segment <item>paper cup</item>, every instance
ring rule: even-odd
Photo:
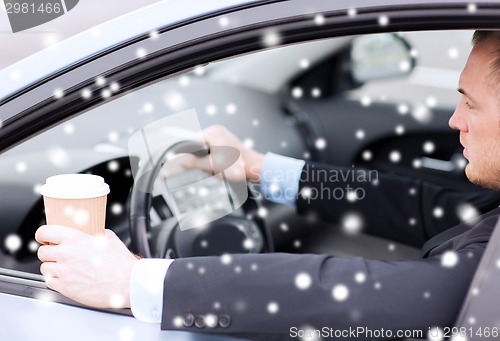
[[[85,174],[65,174],[49,177],[41,188],[41,194],[43,195],[47,224],[52,225],[59,225],[73,227],[93,235],[99,235],[104,233],[106,212],[106,202],[109,191],[109,187],[100,176]]]

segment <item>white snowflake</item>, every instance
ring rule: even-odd
[[[267,306],[267,311],[271,314],[276,314],[279,310],[279,306],[277,302],[271,301]]]
[[[198,269],[198,273],[201,275],[202,275],[206,273],[206,269],[203,267],[201,267]]]
[[[303,92],[302,88],[298,87],[294,87],[291,91],[292,96],[297,99],[302,97],[303,96]]]
[[[435,145],[432,141],[428,141],[423,144],[423,149],[425,153],[429,154],[434,152],[435,150]]]
[[[302,272],[298,274],[297,274],[295,278],[295,285],[298,289],[302,290],[306,290],[309,289],[312,283],[312,279],[310,275],[308,273]]]
[[[30,241],[28,245],[28,249],[33,253],[35,253],[37,252],[39,247],[40,247],[40,245],[37,241],[33,240],[31,241]]]
[[[122,204],[118,203],[114,203],[111,207],[111,212],[115,215],[119,215],[123,212],[123,208]]]
[[[259,120],[255,119],[253,120],[252,121],[252,126],[256,127],[259,126]]]
[[[398,163],[401,159],[401,153],[398,151],[392,151],[389,155],[389,157],[390,161],[394,163]]]
[[[391,253],[392,252],[396,250],[396,248],[395,244],[391,243],[388,245],[388,249]]]
[[[229,26],[230,22],[229,18],[225,16],[224,16],[220,18],[219,18],[218,22],[219,26],[223,27],[224,28]]]
[[[407,60],[404,60],[399,63],[399,69],[403,72],[407,72],[409,71],[411,67],[411,63]]]
[[[54,165],[59,168],[64,168],[68,166],[70,162],[70,156],[68,152],[62,148],[60,147],[52,147],[47,153],[48,158],[50,162]]]
[[[280,34],[278,32],[274,31],[267,31],[262,38],[262,42],[264,46],[269,47],[273,47],[278,45],[281,44],[282,38]]]
[[[320,14],[318,14],[314,16],[314,20],[315,24],[319,26],[324,24],[325,23],[325,19],[324,15]]]
[[[28,167],[26,163],[24,162],[18,162],[16,165],[16,171],[19,173],[25,173],[27,171]]]
[[[186,104],[186,102],[182,94],[176,91],[170,91],[166,93],[164,98],[164,102],[168,108],[174,111],[178,111],[182,109]]]
[[[420,159],[414,159],[412,163],[412,166],[416,169],[420,169],[422,166],[422,160]]]
[[[469,316],[468,323],[472,325],[476,324],[476,322],[477,322],[475,317],[471,316],[470,318]]]
[[[179,328],[183,326],[183,318],[181,316],[177,316],[175,317],[174,317],[172,322],[174,326],[174,327]]]
[[[159,32],[156,30],[152,31],[151,31],[149,35],[150,39],[153,40],[157,40],[159,37]]]
[[[355,8],[349,8],[347,12],[348,16],[351,17],[355,17],[357,14],[357,9]]]
[[[35,184],[33,188],[33,192],[37,195],[40,195],[41,187],[43,185],[39,184]]]
[[[423,296],[425,299],[429,299],[431,296],[431,295],[429,291],[425,291],[427,292],[424,292]]]
[[[139,58],[144,58],[147,54],[147,50],[143,47],[141,47],[136,50],[136,57]]]
[[[376,282],[374,283],[374,287],[376,290],[380,290],[382,288],[382,284],[380,282]]]
[[[229,265],[232,261],[232,256],[229,254],[224,254],[221,256],[221,260],[222,264],[227,265]]]
[[[372,99],[368,96],[363,96],[360,100],[361,105],[365,107],[367,107],[371,105],[372,101]]]
[[[210,104],[206,106],[205,110],[207,114],[207,115],[212,116],[214,116],[217,112],[217,107],[215,105],[211,104]]]
[[[117,293],[113,293],[110,298],[109,303],[112,308],[121,308],[123,307],[125,303],[125,299],[123,296],[123,295]]]
[[[309,68],[310,66],[310,61],[306,58],[302,58],[299,62],[299,64],[300,68],[305,69]]]
[[[360,140],[364,139],[365,137],[365,131],[361,129],[358,129],[355,133],[355,137]]]
[[[403,125],[397,125],[395,128],[395,133],[398,135],[403,135],[405,131],[405,129]]]
[[[254,140],[250,138],[247,138],[243,140],[243,143],[245,147],[249,148],[253,148],[254,146]]]
[[[354,277],[355,281],[360,284],[365,282],[366,280],[366,274],[362,272],[357,272]]]
[[[459,50],[455,47],[451,47],[448,51],[448,57],[451,59],[457,59],[459,56]]]
[[[427,106],[421,104],[414,107],[411,113],[414,119],[421,123],[427,123],[431,121],[432,119],[432,113]]]
[[[409,224],[413,226],[414,224],[415,226],[417,222],[415,218],[410,218],[409,220]]]
[[[4,244],[7,250],[12,253],[16,252],[20,249],[22,245],[22,241],[21,237],[16,234],[8,234],[4,241]]]
[[[431,108],[435,107],[437,104],[437,99],[435,97],[431,96],[426,99],[426,105]]]
[[[206,72],[206,67],[202,65],[199,65],[195,67],[194,71],[195,75],[199,76],[203,76]]]
[[[81,226],[83,226],[87,224],[90,218],[90,216],[88,212],[86,210],[82,209],[79,209],[75,211],[73,215],[73,221],[76,225]]]
[[[334,299],[335,300],[341,302],[346,300],[349,296],[349,290],[347,286],[343,284],[339,284],[335,286],[334,286],[332,290],[332,296]]]
[[[315,98],[319,98],[321,95],[321,89],[320,89],[316,87],[311,90],[311,96]]]
[[[300,248],[302,244],[300,240],[295,240],[293,244],[295,248]]]
[[[241,267],[240,266],[236,266],[234,269],[235,272],[237,273],[241,273]]]
[[[444,213],[444,210],[440,207],[435,207],[433,211],[433,215],[435,218],[439,218],[443,217]]]
[[[378,22],[380,26],[387,26],[389,24],[390,20],[388,16],[384,15],[383,15],[378,18]]]
[[[190,85],[190,80],[189,76],[185,75],[184,75],[179,78],[179,83],[182,87],[186,87]]]
[[[457,254],[453,251],[446,251],[441,257],[441,264],[442,266],[447,268],[451,268],[455,267],[458,263],[459,259]]]
[[[467,203],[463,204],[462,204],[457,207],[457,214],[462,221],[474,221],[480,216],[480,212],[472,205]]]
[[[155,107],[153,103],[149,102],[145,102],[142,106],[142,107],[140,111],[142,113],[148,114],[152,113],[155,109]]]
[[[111,131],[111,133],[110,131],[107,137],[110,142],[114,142],[118,141],[119,137],[119,134],[115,131]]]
[[[110,90],[113,92],[118,92],[120,90],[120,86],[118,82],[112,82],[110,85]]]
[[[362,154],[362,156],[363,160],[368,161],[370,161],[372,159],[373,155],[371,151],[367,150],[365,150]]]
[[[467,11],[470,13],[476,13],[477,9],[477,5],[475,3],[471,3],[467,5]]]
[[[101,96],[103,99],[107,99],[107,98],[111,97],[112,93],[110,89],[106,88],[101,91]]]
[[[361,216],[359,214],[355,213],[350,213],[346,215],[345,215],[342,220],[342,227],[344,232],[351,235],[359,234],[361,231],[363,227],[363,220]]]
[[[399,105],[398,106],[398,112],[402,115],[406,115],[409,111],[410,109],[408,105],[406,104],[401,104]]]
[[[317,138],[315,142],[315,146],[318,150],[322,150],[322,149],[326,148],[327,143],[325,139],[323,138]]]
[[[233,103],[228,103],[226,106],[226,113],[229,115],[234,115],[237,111],[237,106]]]
[[[64,95],[64,91],[62,89],[58,88],[59,89],[55,89],[53,93],[54,98],[59,99],[63,97]]]
[[[474,288],[471,290],[471,294],[474,296],[475,296],[479,295],[480,291],[478,288]]]
[[[68,123],[64,125],[63,129],[65,134],[69,135],[73,134],[75,130],[75,126],[71,123]]]
[[[281,223],[280,225],[280,229],[284,232],[288,232],[289,230],[289,228],[287,224],[285,223]]]
[[[105,85],[107,81],[106,80],[103,76],[98,76],[95,80],[96,85],[100,87]]]
[[[90,99],[92,97],[92,93],[90,89],[86,88],[84,88],[81,92],[81,94],[82,98],[86,99]]]
[[[256,263],[252,263],[251,266],[251,270],[253,271],[257,271],[258,269],[258,265]]]

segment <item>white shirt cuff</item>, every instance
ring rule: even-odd
[[[169,267],[174,260],[168,259],[142,259],[137,261],[132,270],[130,284],[130,302],[132,312],[135,318],[143,322],[156,323],[160,323],[162,318],[164,281],[166,273]]]

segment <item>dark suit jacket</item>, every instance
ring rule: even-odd
[[[187,330],[197,332],[218,333],[260,340],[291,339],[300,329],[311,328],[320,330],[324,340],[336,330],[348,330],[363,327],[372,331],[389,330],[393,331],[419,329],[426,333],[429,327],[452,325],[458,313],[476,268],[500,213],[498,208],[481,217],[463,233],[439,244],[420,260],[394,261],[367,260],[360,257],[336,257],[328,255],[270,254],[234,255],[230,264],[224,264],[219,257],[205,257],[176,260],[169,269],[165,278],[162,329]],[[307,200],[299,196],[296,209],[302,214],[316,212],[324,219],[335,222],[346,209],[359,210],[366,222],[367,232],[415,245],[421,246],[429,239],[449,227],[448,222],[457,220],[455,212],[445,212],[440,219],[429,214],[437,206],[448,209],[466,200],[476,203],[482,199],[472,194],[468,197],[443,188],[400,177],[379,175],[378,184],[346,180],[354,188],[363,187],[366,191],[365,198],[354,203],[347,201]],[[346,183],[311,181],[312,164],[306,164],[299,188],[345,187]],[[336,301],[332,291],[340,285],[348,289],[347,298]],[[305,289],[297,286],[297,278],[310,278],[312,282]],[[453,251],[451,255],[451,266],[443,266],[443,253]],[[358,335],[357,340],[376,339],[368,334]],[[355,281],[358,273],[365,275],[365,281]],[[409,224],[410,216],[418,220],[416,225]],[[410,188],[416,188],[416,194],[409,195]],[[340,169],[314,165],[327,170]],[[237,265],[242,271],[235,272]]]

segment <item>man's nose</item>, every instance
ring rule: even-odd
[[[449,120],[449,126],[453,129],[465,132],[466,130],[467,132],[467,126],[465,121],[460,110],[459,111],[459,107],[457,107],[452,115]]]

